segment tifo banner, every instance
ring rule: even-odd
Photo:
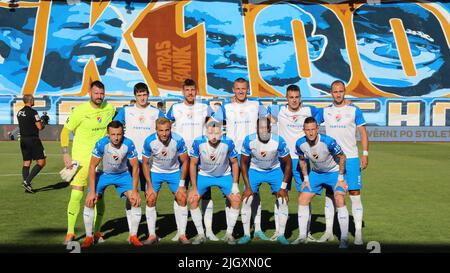
[[[369,101],[373,124],[393,126],[447,126],[450,121],[447,115],[450,101],[450,23],[450,4],[446,1],[384,1],[380,4],[370,4],[363,1],[323,1],[203,0],[181,1],[156,0],[152,1],[50,1],[46,0],[22,1],[0,0],[0,123],[12,123],[17,100],[25,93],[34,94],[51,116],[51,121],[60,124],[62,113],[75,105],[69,103],[86,97],[88,84],[97,78],[105,83],[107,95],[126,102],[133,93],[133,86],[138,82],[147,82],[153,95],[166,99],[179,95],[184,78],[196,79],[201,97],[224,97],[232,95],[231,87],[234,79],[242,77],[250,80],[250,96],[275,100],[285,95],[286,87],[291,84],[299,84],[303,99],[314,101],[328,97],[331,82],[341,80],[346,83],[348,95],[355,101]],[[402,119],[409,111],[420,116],[413,121]],[[393,110],[400,118],[391,125]]]

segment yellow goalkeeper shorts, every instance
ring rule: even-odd
[[[88,180],[89,172],[89,163],[91,162],[80,162],[80,165],[78,170],[71,183],[71,186],[78,186],[87,187],[89,184],[89,178]]]

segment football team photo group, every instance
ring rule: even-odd
[[[223,104],[213,105],[199,99],[196,81],[187,78],[181,87],[183,99],[171,106],[167,113],[149,104],[149,87],[141,82],[134,86],[135,103],[116,110],[105,98],[105,84],[94,80],[89,87],[89,100],[73,108],[60,133],[60,143],[64,167],[60,172],[61,179],[70,183],[70,194],[67,206],[67,232],[62,241],[66,245],[77,238],[75,227],[78,217],[82,217],[85,228],[81,248],[91,248],[106,241],[101,230],[105,208],[105,189],[111,185],[123,201],[129,233],[127,243],[137,247],[156,244],[161,240],[156,231],[167,227],[157,227],[158,202],[172,202],[177,232],[172,239],[180,244],[202,244],[208,241],[222,241],[228,244],[245,245],[256,239],[282,245],[295,245],[330,242],[339,237],[336,247],[347,249],[350,244],[363,245],[363,206],[361,196],[363,181],[361,174],[367,167],[369,142],[362,111],[345,97],[345,83],[338,80],[331,83],[331,104],[323,108],[303,104],[299,85],[289,85],[286,91],[286,104],[264,106],[259,100],[247,97],[250,85],[245,78],[237,78],[232,85],[233,96],[226,99]],[[28,193],[34,193],[32,181],[45,166],[47,158],[38,134],[47,124],[34,109],[34,98],[30,95],[23,95],[24,106],[17,114],[20,128],[20,145],[23,157],[23,186]],[[324,195],[325,229],[319,239],[311,235],[312,199],[318,195]],[[219,200],[212,200],[211,187],[217,187],[223,196],[226,230],[223,238],[218,238],[214,232],[213,211]],[[275,233],[266,235],[261,226],[261,201],[273,204]],[[294,202],[297,209],[298,234],[287,239],[285,233],[290,211],[288,204]],[[171,200],[160,200],[160,192],[165,182],[172,195]],[[143,217],[147,228],[145,240],[139,240],[138,228]],[[186,231],[190,216],[195,227],[196,235],[189,239]],[[260,186],[267,183],[272,196],[261,195]],[[235,238],[235,228],[241,224],[243,236]],[[354,222],[354,236],[349,237],[349,225],[352,218]],[[360,135],[362,151],[358,151],[357,134]],[[324,133],[319,133],[319,126],[325,128]],[[340,232],[335,234],[335,224]],[[33,159],[36,163],[30,171]],[[293,193],[294,186],[299,194]],[[69,145],[72,134],[73,142]]]

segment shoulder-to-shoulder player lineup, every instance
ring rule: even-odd
[[[258,100],[247,98],[249,87],[248,80],[241,78],[235,80],[232,88],[235,95],[216,109],[197,99],[197,85],[192,79],[186,79],[182,87],[183,100],[172,105],[166,114],[148,104],[149,92],[147,85],[139,83],[134,86],[135,104],[124,107],[114,116],[114,108],[104,100],[105,94],[103,83],[96,81],[91,84],[89,101],[74,108],[60,135],[65,167],[61,174],[72,186],[67,212],[68,220],[67,243],[75,238],[74,226],[81,207],[84,189],[88,188],[83,215],[87,235],[81,247],[87,248],[104,241],[100,228],[105,208],[102,196],[107,186],[114,185],[119,196],[124,199],[129,231],[128,241],[135,246],[157,243],[160,238],[156,235],[157,203],[162,183],[166,183],[173,194],[173,206],[178,234],[171,240],[186,244],[201,244],[208,240],[219,241],[212,230],[213,202],[211,198],[211,187],[217,186],[223,194],[225,201],[226,233],[222,239],[229,244],[248,244],[251,240],[251,221],[253,217],[254,238],[276,241],[281,244],[299,244],[311,241],[324,242],[334,240],[333,223],[336,206],[340,231],[340,248],[348,248],[349,213],[345,203],[345,195],[349,193],[355,225],[354,244],[361,245],[363,208],[360,197],[362,185],[361,172],[368,164],[368,138],[361,110],[345,98],[345,84],[340,81],[333,82],[330,91],[333,101],[328,107],[320,108],[302,104],[300,87],[294,85],[288,86],[286,94],[287,104],[266,107]],[[258,191],[262,183],[268,183],[273,194],[275,227],[276,231],[270,239],[261,228],[261,196]],[[326,231],[317,241],[310,233],[311,200],[326,191],[325,206]],[[284,235],[289,214],[288,204],[291,182],[295,182],[298,193],[298,238],[290,243]],[[141,217],[141,198],[138,191],[145,191],[145,213],[149,237],[141,243],[137,233]],[[186,231],[189,210],[198,234],[193,238],[187,238]],[[233,238],[233,232],[240,214],[245,235],[238,239]],[[356,136],[358,130],[363,151],[359,157]],[[70,131],[74,133],[71,154],[68,149]],[[318,133],[320,124],[324,124],[326,134]],[[244,183],[243,192],[239,188],[240,175]]]

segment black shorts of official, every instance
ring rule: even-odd
[[[20,141],[20,145],[23,158],[24,161],[37,160],[46,158],[44,148],[40,139],[35,137],[29,138],[25,137],[25,138],[22,137]]]

